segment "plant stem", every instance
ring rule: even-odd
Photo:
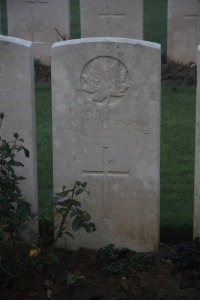
[[[64,225],[66,219],[71,209],[71,205],[70,207],[68,207],[64,214],[62,216],[62,220],[59,227],[58,231],[54,240],[54,242],[52,246],[52,248],[54,248],[56,244],[61,232],[62,232]]]

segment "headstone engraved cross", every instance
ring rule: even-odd
[[[117,17],[125,17],[126,13],[124,12],[118,13],[120,12],[115,12],[115,9],[113,9],[113,0],[108,0],[108,2],[106,4],[106,8],[104,12],[100,12],[98,13],[99,17],[110,17],[108,18]]]
[[[109,170],[108,163],[108,154],[107,156],[108,151],[108,147],[102,147],[102,165],[103,165],[101,170],[84,170],[82,171],[84,175],[97,176],[103,176],[103,199],[102,197],[103,202],[101,202],[101,209],[102,219],[108,219],[109,217],[107,213],[108,213],[106,207],[108,203],[109,199],[108,194],[108,177],[111,176],[129,176],[129,170],[123,171],[113,171]]]
[[[197,24],[196,22],[196,25],[197,32],[196,37],[198,45],[199,43],[200,26],[200,0],[197,0],[197,13],[195,14],[186,14],[185,16],[187,20],[192,19],[196,20]]]

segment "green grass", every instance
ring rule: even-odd
[[[191,235],[193,223],[193,205],[194,193],[193,189],[194,183],[194,154],[195,132],[195,87],[176,86],[169,84],[163,84],[162,87],[161,131],[161,236],[174,235],[178,234],[183,235],[184,231],[187,236]]]
[[[5,35],[7,35],[7,13],[6,0],[1,0],[1,9],[2,25],[2,33]]]
[[[162,47],[162,54],[163,60],[165,59],[167,51],[167,0],[144,0],[144,40],[145,40],[153,42],[160,43]]]
[[[52,190],[53,174],[52,169],[52,121],[51,98],[50,83],[43,84],[36,84],[36,119],[37,129],[36,127],[37,135],[37,150],[38,172],[38,178],[39,200],[39,204],[41,208],[46,202],[51,200]]]
[[[71,24],[71,38],[74,39],[80,38],[81,34],[80,33],[80,4],[79,0],[72,0],[70,6]]]

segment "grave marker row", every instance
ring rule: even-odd
[[[34,43],[34,56],[46,64],[50,64],[50,48],[53,43],[63,38],[70,39],[70,0],[60,0],[56,1],[50,0],[7,0],[8,29],[9,35],[30,40]],[[115,37],[143,39],[143,0],[80,0],[81,37]],[[196,48],[200,41],[200,0],[168,0],[168,32],[167,53],[168,61],[174,61],[186,64],[190,62],[196,62]]]
[[[50,64],[50,48],[54,42],[62,40],[61,35],[65,40],[70,38],[70,0],[17,0],[7,0],[8,34],[12,36],[29,40],[33,42],[34,50],[34,57],[42,62],[46,64]],[[101,36],[111,36],[143,39],[143,0],[123,0],[123,2],[118,0],[80,0],[81,14],[81,23],[82,37]]]

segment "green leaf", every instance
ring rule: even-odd
[[[7,173],[5,170],[1,170],[2,175],[5,175],[6,177]]]
[[[71,191],[72,190],[67,190],[69,191],[65,191],[58,193],[53,194],[53,197],[59,199],[66,197]]]
[[[76,183],[77,186],[80,186],[81,184],[80,180],[79,182],[78,180]]]
[[[83,182],[81,185],[82,188],[85,188],[87,186],[87,182]]]
[[[57,209],[57,212],[62,214],[62,213],[66,211],[66,208],[60,207],[62,208]]]
[[[11,159],[8,164],[11,166],[20,166],[24,167],[24,165],[20,162],[18,162],[13,159]]]
[[[83,227],[87,233],[90,233],[91,231],[92,230],[90,225],[86,223],[85,224],[84,222]]]
[[[84,222],[82,221],[80,217],[76,217],[74,221],[72,223],[72,228],[74,231],[78,231],[81,227],[83,227]]]
[[[75,216],[76,214],[77,216],[77,212],[74,210],[72,210],[70,214],[70,216],[71,218]]]
[[[29,157],[30,155],[29,150],[24,147],[23,148],[25,156],[25,157]]]
[[[68,200],[60,201],[59,200],[58,205],[66,207],[67,206],[71,206],[72,205],[72,201],[70,199]]]
[[[21,146],[17,148],[17,152],[21,151],[23,147]]]
[[[92,229],[92,231],[96,231],[96,227],[94,223],[90,222],[89,224]]]
[[[84,190],[85,189],[79,188],[75,191],[75,195],[77,195],[81,194]]]
[[[22,176],[17,177],[18,180],[25,180],[26,178]]]
[[[61,201],[57,201],[56,205],[65,206],[63,207],[76,206],[74,207],[79,206],[80,206],[80,202],[76,201],[77,200],[68,199],[67,200]]]

